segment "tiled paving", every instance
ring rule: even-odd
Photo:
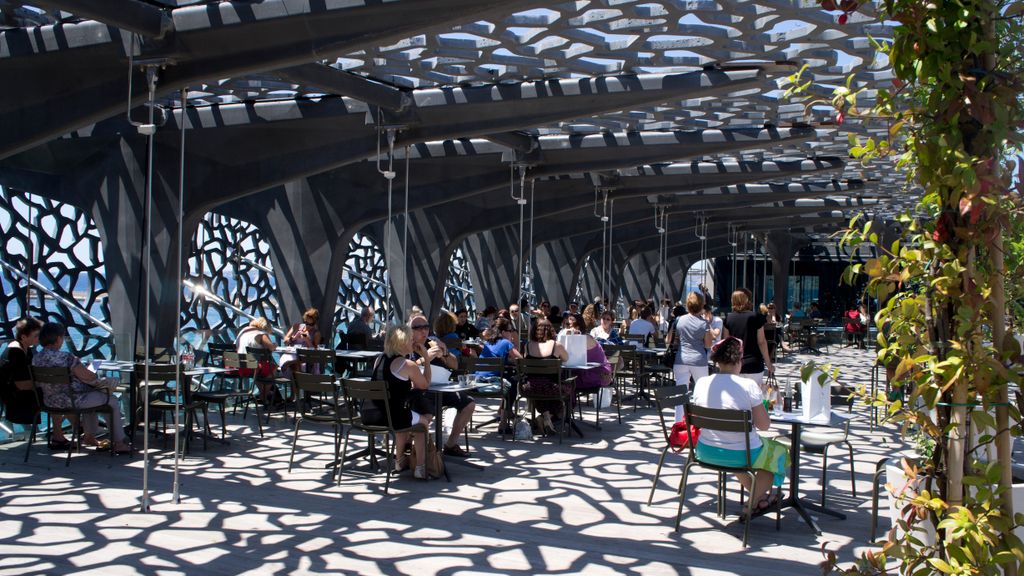
[[[875,461],[899,448],[893,429],[869,432],[866,411],[860,410],[851,435],[856,450],[857,496],[851,495],[847,457],[835,450],[830,458],[829,503],[849,516],[843,521],[821,516],[822,536],[815,536],[793,510],[784,511],[781,532],[775,532],[773,517],[754,520],[748,549],[741,547],[742,525],[737,522],[738,492],[731,492],[730,516],[723,520],[715,515],[714,475],[703,473],[693,477],[681,534],[672,531],[681,458],[672,456],[651,506],[645,504],[662,441],[653,409],[628,410],[621,425],[606,416],[601,432],[583,424],[584,439],[505,442],[492,432],[472,441],[484,472],[452,465],[452,481],[415,482],[407,473],[393,482],[390,496],[383,494],[383,475],[350,475],[336,487],[323,467],[331,458],[331,441],[326,430],[302,432],[295,471],[287,473],[291,429],[285,419],[276,416],[263,441],[236,417],[229,422],[230,446],[213,444],[204,452],[200,442],[181,466],[181,504],[171,502],[173,457],[156,449],[150,478],[154,503],[149,514],[139,512],[142,460],[91,453],[77,456],[66,469],[61,456],[37,449],[24,465],[22,442],[0,446],[0,574],[314,574],[339,573],[456,574],[816,574],[823,544],[848,562],[867,545],[870,515],[870,483]],[[833,348],[821,358],[841,367],[844,382],[867,382],[872,361],[869,352]],[[808,498],[818,499],[820,456],[805,455],[801,489]],[[780,378],[795,378],[803,355],[780,364]],[[883,515],[880,532],[889,525]]]

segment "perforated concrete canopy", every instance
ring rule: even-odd
[[[570,242],[575,260],[592,251],[602,227],[594,219],[595,201],[615,200],[613,228],[626,257],[663,247],[694,259],[694,227],[703,216],[716,225],[715,251],[728,251],[728,233],[784,231],[798,240],[834,229],[857,210],[885,215],[912,205],[901,175],[885,160],[866,166],[846,159],[850,135],[885,137],[888,126],[852,118],[836,126],[827,105],[809,106],[783,98],[791,75],[804,67],[810,94],[826,98],[852,74],[854,88],[866,87],[857,105],[867,107],[892,78],[886,58],[874,47],[891,39],[891,23],[876,20],[868,4],[841,26],[838,12],[823,11],[815,0],[580,1],[429,0],[382,2],[329,0],[175,1],[0,0],[0,76],[6,80],[0,98],[0,183],[61,197],[102,215],[126,208],[109,202],[112,175],[138,188],[145,169],[146,143],[127,118],[130,93],[133,122],[147,121],[147,69],[155,83],[155,186],[169,207],[176,204],[182,124],[185,128],[185,225],[211,210],[272,226],[282,217],[291,235],[323,237],[328,254],[347,243],[355,232],[387,229],[386,183],[378,168],[393,163],[396,194],[403,192],[407,164],[412,225],[420,227],[416,247],[435,264],[466,239],[514,231],[519,215],[513,194],[522,180],[534,196],[535,243]],[[654,230],[655,206],[663,206],[669,220],[667,243]],[[298,263],[297,275],[318,276],[313,263]],[[298,245],[296,254],[315,254],[317,246]],[[187,106],[182,122],[182,88]],[[395,152],[387,154],[390,133]]]

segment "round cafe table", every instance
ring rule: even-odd
[[[853,416],[839,413],[833,410],[827,423],[814,422],[804,417],[803,412],[783,412],[777,415],[772,411],[768,412],[772,423],[789,424],[791,428],[790,441],[790,455],[791,461],[789,479],[789,493],[782,501],[781,506],[794,508],[817,535],[821,535],[821,530],[814,518],[810,515],[809,510],[845,520],[846,516],[840,512],[809,502],[803,501],[799,494],[799,484],[801,445],[801,435],[803,426],[840,427]]]

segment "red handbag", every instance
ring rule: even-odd
[[[669,434],[669,446],[674,452],[678,453],[689,447],[691,442],[696,443],[700,435],[700,429],[692,425],[688,425],[684,417],[684,420],[674,423]]]

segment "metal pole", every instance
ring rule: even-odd
[[[152,252],[151,231],[153,162],[155,133],[154,121],[156,77],[156,69],[150,66],[147,71],[149,94],[148,125],[153,128],[148,136],[145,219],[144,235],[145,247],[145,263],[144,286],[143,292],[145,296],[144,313],[144,351],[145,355],[144,374],[144,382],[148,384],[149,378],[149,367],[151,350],[150,333],[150,316]],[[143,398],[143,491],[141,503],[142,512],[149,512],[149,456],[148,445],[149,403],[148,398]]]
[[[183,389],[190,384],[182,381],[181,364],[182,356],[181,311],[182,287],[183,227],[184,208],[185,148],[185,136],[187,121],[186,108],[187,88],[181,88],[180,150],[179,171],[178,236],[177,275],[176,290],[177,294],[176,303],[177,346],[176,379],[174,422],[175,429],[174,436],[174,468],[172,486],[172,499],[176,504],[180,504],[179,479],[179,472],[180,456],[179,451],[181,395]]]

